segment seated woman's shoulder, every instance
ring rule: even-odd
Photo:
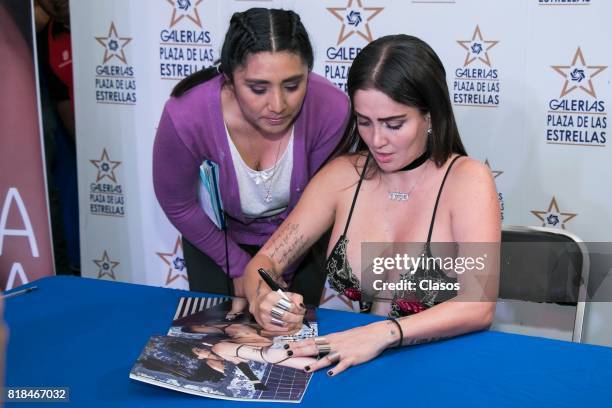
[[[467,196],[473,194],[480,194],[484,193],[488,195],[495,191],[495,184],[490,167],[479,161],[469,157],[465,156],[459,158],[451,170],[448,176],[447,187],[444,188],[449,189],[451,194],[455,193],[461,196]],[[450,162],[454,157],[451,157],[448,162]]]
[[[467,179],[475,178],[479,180],[487,180],[492,178],[492,173],[490,167],[483,163],[473,158],[467,156],[459,157],[453,167],[451,174],[454,178]],[[451,157],[448,161],[452,161],[455,157]]]
[[[336,186],[344,186],[353,184],[358,181],[364,165],[366,157],[365,155],[358,153],[346,154],[335,158],[329,161],[319,172],[319,177]]]
[[[331,171],[338,174],[345,173],[353,173],[358,178],[361,173],[367,157],[367,155],[363,153],[359,152],[360,153],[345,154],[337,157],[330,161],[326,167],[329,166]]]

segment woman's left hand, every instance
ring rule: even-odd
[[[389,322],[379,322],[368,325],[316,338],[320,341],[324,338],[325,342],[331,347],[330,353],[310,365],[306,371],[311,372],[334,365],[326,372],[331,376],[336,375],[350,367],[366,362],[376,357],[389,346],[399,341],[399,334],[394,326],[388,326]],[[289,343],[288,353],[295,357],[317,356],[319,352],[314,339],[307,339],[293,343]]]

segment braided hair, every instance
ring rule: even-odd
[[[216,61],[215,66],[197,72],[183,79],[176,85],[171,94],[173,96],[180,96],[195,86],[205,82],[222,73],[232,80],[234,71],[239,67],[244,65],[249,55],[261,52],[278,52],[285,51],[299,55],[310,72],[313,68],[314,60],[313,50],[306,30],[298,14],[290,10],[258,8],[252,8],[242,12],[237,12],[231,17],[229,27],[222,46],[220,59]]]

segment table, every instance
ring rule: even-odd
[[[180,296],[195,295],[185,291],[90,279],[58,276],[35,281],[38,290],[6,300],[5,319],[10,329],[6,381],[8,387],[70,387],[71,404],[46,403],[41,406],[118,407],[199,407],[236,406],[248,403],[217,400],[183,394],[128,379],[129,371],[151,335],[166,334]],[[471,334],[445,341],[385,352],[377,359],[331,378],[320,372],[315,374],[302,402],[303,406],[320,408],[334,404],[340,407],[385,406],[426,407],[612,407],[612,348],[565,342],[489,331]],[[380,319],[372,316],[326,310],[318,310],[318,319],[321,335]],[[25,407],[29,404],[21,403],[8,406]]]

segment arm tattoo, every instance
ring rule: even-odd
[[[398,345],[406,346],[410,346],[428,343],[443,340],[450,338],[449,336],[445,337],[441,336],[437,337],[425,338],[421,338],[403,339],[403,334],[400,330],[399,336],[400,338],[396,341]],[[396,337],[396,327],[400,326],[398,321],[389,320],[387,323],[390,327],[390,334],[392,338]]]
[[[396,334],[396,327],[395,323],[391,322],[392,321],[387,321],[387,325],[390,326],[390,332],[389,332],[391,336],[395,336]]]
[[[443,340],[450,338],[451,337],[444,337],[440,336],[442,337],[422,338],[415,338],[407,340],[403,343],[406,345],[416,345],[428,343]]]
[[[299,224],[293,224],[289,223],[280,227],[276,236],[269,244],[269,249],[270,257],[283,268],[291,264],[302,254],[307,242],[306,238],[299,232]]]
[[[400,325],[399,321],[395,320],[388,320],[387,323],[390,327],[390,335],[392,339],[395,339],[397,336],[397,340],[394,340],[395,344],[396,342],[396,346],[403,345],[403,332]],[[396,335],[396,330],[399,329],[399,336]]]

